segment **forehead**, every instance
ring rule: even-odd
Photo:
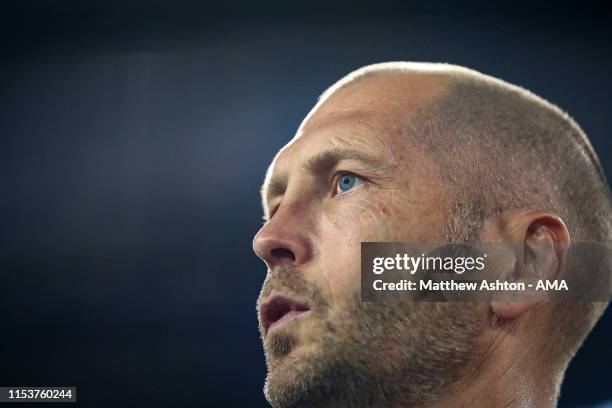
[[[379,74],[359,80],[339,89],[315,106],[301,125],[293,139],[278,153],[269,170],[266,182],[274,175],[276,179],[285,177],[292,164],[297,164],[322,151],[335,148],[348,148],[376,153],[390,160],[408,147],[405,137],[405,131],[417,114],[442,96],[447,88],[447,80],[439,74],[421,72],[413,73],[400,72]]]
[[[300,128],[306,133],[310,128],[318,126],[329,115],[339,111],[375,111],[384,112],[392,116],[410,117],[443,95],[447,89],[450,78],[443,73],[420,72],[390,72],[374,74],[360,78],[336,90],[323,101],[314,108]]]

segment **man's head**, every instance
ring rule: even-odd
[[[604,305],[581,304],[571,308],[521,303],[415,303],[385,304],[360,302],[360,241],[420,242],[471,241],[521,242],[534,248],[537,259],[557,259],[557,244],[577,240],[610,240],[610,197],[600,165],[584,134],[573,121],[556,108],[524,90],[466,69],[442,64],[391,63],[365,67],[345,77],[325,92],[301,125],[294,139],[276,155],[261,190],[267,222],[254,239],[254,249],[270,268],[258,302],[260,324],[269,370],[265,392],[273,406],[366,406],[423,405],[441,400],[483,365],[487,351],[508,330],[505,321],[518,322],[513,328],[519,332],[517,348],[558,331],[564,340],[539,355],[561,375],[569,359],[601,313]],[[579,318],[569,332],[555,323],[569,320]],[[552,269],[556,262],[538,262]]]

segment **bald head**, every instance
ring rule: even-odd
[[[386,116],[388,120],[398,120],[409,121],[425,109],[440,100],[448,90],[450,78],[437,74],[426,72],[409,72],[387,70],[372,72],[351,78],[348,82],[343,80],[324,93],[321,97],[321,101],[306,118],[301,128],[305,131],[326,120],[333,120],[334,115],[350,112],[366,112],[375,113],[381,117]]]

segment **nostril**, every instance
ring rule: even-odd
[[[277,258],[287,258],[291,260],[291,261],[295,261],[295,256],[293,252],[287,249],[283,248],[274,248],[276,249],[272,249],[270,253],[272,257]]]

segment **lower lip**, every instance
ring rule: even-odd
[[[277,329],[282,326],[309,312],[309,310],[300,311],[292,310],[286,314],[278,320],[274,322],[268,327],[267,332],[268,333],[270,333],[273,329]]]

